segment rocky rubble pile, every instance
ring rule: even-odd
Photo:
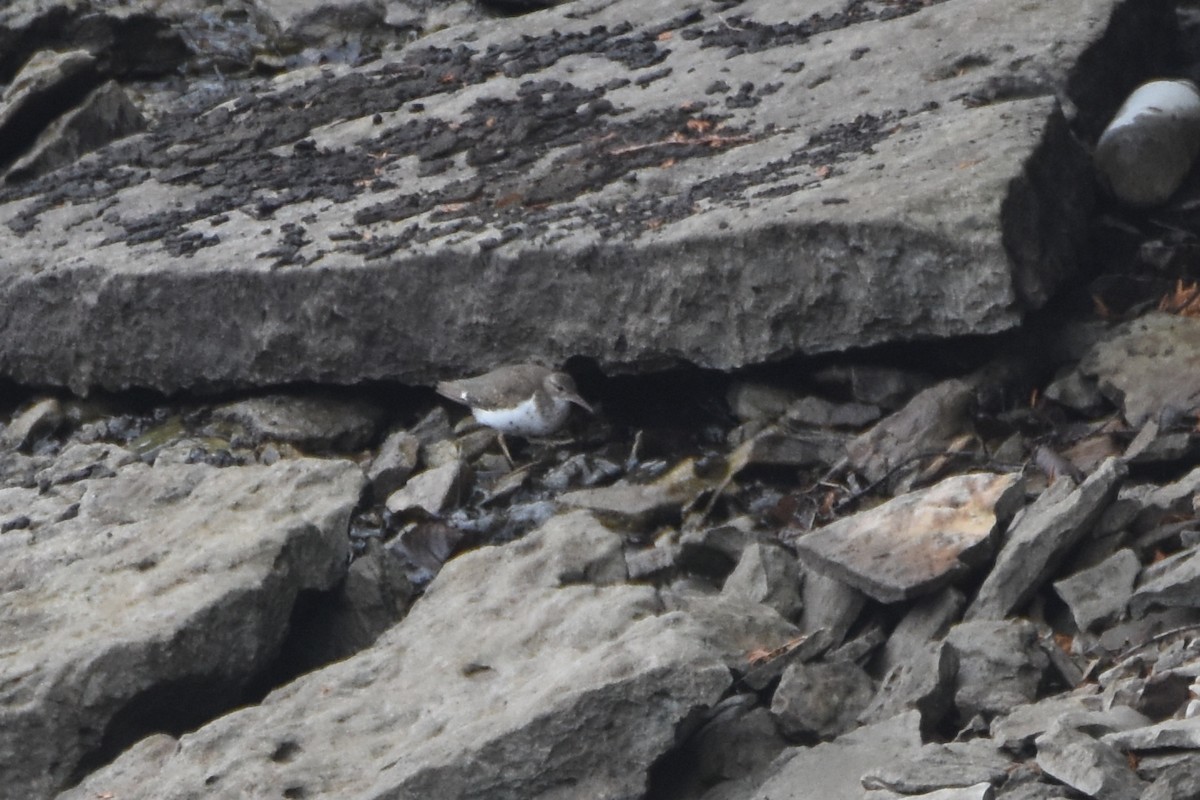
[[[725,399],[732,419],[683,429],[603,411],[610,393],[637,389],[615,381],[592,386],[601,414],[577,421],[571,443],[514,442],[517,466],[509,466],[489,431],[458,425],[424,393],[407,398],[413,411],[387,414],[388,398],[325,393],[264,395],[219,405],[166,403],[122,415],[100,402],[49,398],[22,406],[5,424],[0,519],[5,604],[0,607],[0,758],[7,767],[4,797],[69,797],[269,796],[770,798],[774,797],[1194,797],[1200,744],[1194,698],[1200,660],[1195,416],[1196,378],[1162,364],[1190,364],[1200,320],[1154,312],[1119,325],[1083,320],[1059,331],[1076,358],[1049,375],[1043,360],[1001,353],[959,378],[849,361],[798,368],[805,381],[693,379],[680,402]],[[1029,380],[1047,379],[1030,403]]]
[[[1193,175],[1167,207],[1134,213],[1104,205],[1085,152],[1129,87],[1186,57],[1175,10],[1167,1],[999,4],[969,0],[828,3],[797,22],[790,2],[582,0],[526,17],[498,18],[470,3],[194,3],[115,4],[69,0],[0,8],[0,245],[0,378],[0,436],[0,798],[642,798],[646,800],[1188,798],[1200,795],[1200,295],[1194,261],[1200,178]],[[428,390],[399,385],[536,355],[565,365],[596,410],[556,441],[511,441],[513,460]],[[1006,331],[1007,335],[863,351],[866,345]],[[739,372],[681,369],[633,378],[619,372],[685,361]],[[194,393],[97,394],[96,387]],[[555,3],[507,1],[508,12]]]

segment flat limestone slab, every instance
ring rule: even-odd
[[[581,0],[528,16],[451,26],[371,65],[292,72],[211,110],[183,106],[146,132],[44,178],[0,190],[0,375],[30,383],[91,387],[216,388],[308,380],[344,383],[379,378],[421,382],[514,361],[589,356],[611,369],[659,366],[681,360],[718,368],[891,341],[1004,331],[1071,275],[1092,197],[1091,162],[1070,131],[1056,97],[1068,97],[1082,138],[1094,137],[1130,85],[1152,68],[1151,44],[1173,20],[1165,0],[1001,3],[986,0],[813,6],[804,19],[787,0],[767,0],[718,12],[711,4],[673,0]]]
[[[264,466],[217,468],[202,464],[149,467],[139,463],[121,466],[113,477],[88,479],[50,489],[40,497],[59,509],[24,529],[0,534],[0,764],[4,764],[0,798],[43,798],[63,788],[100,752],[110,758],[139,731],[169,719],[198,721],[238,701],[242,689],[277,656],[297,595],[304,590],[328,590],[344,575],[349,553],[347,526],[366,480],[352,461],[302,459]],[[0,489],[0,518],[29,509],[39,489]]]
[[[1024,499],[1024,485],[1019,474],[977,473],[948,478],[931,487],[902,495],[872,509],[846,517],[817,530],[790,540],[804,564],[851,585],[880,602],[890,603],[930,593],[945,585],[989,555],[998,525],[1010,518]]]
[[[666,611],[653,587],[578,583],[590,564],[622,559],[620,539],[583,512],[555,518],[523,539],[501,547],[484,547],[451,560],[409,614],[366,651],[305,676],[269,694],[262,703],[221,717],[176,742],[148,738],[62,796],[60,800],[84,800],[110,793],[125,800],[167,800],[201,796],[337,798],[551,800],[642,797],[650,765],[674,745],[677,728],[693,709],[715,705],[732,680],[709,628],[684,611]]]

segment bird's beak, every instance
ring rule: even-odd
[[[589,412],[594,414],[595,412],[592,406],[581,398],[578,394],[569,394],[565,396],[567,400],[579,406]]]

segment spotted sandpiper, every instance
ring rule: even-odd
[[[502,449],[508,454],[502,435],[508,434],[526,437],[548,436],[563,426],[568,418],[571,404],[575,404],[592,413],[592,407],[580,397],[573,380],[568,374],[532,364],[501,366],[480,376],[438,383],[435,390],[446,398],[467,405],[478,422],[499,432]]]

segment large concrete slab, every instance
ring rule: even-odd
[[[294,72],[202,114],[190,93],[143,134],[44,178],[0,190],[0,374],[24,382],[89,387],[217,388],[306,380],[342,382],[381,378],[418,382],[515,360],[585,355],[610,368],[648,367],[682,359],[716,369],[896,340],[995,332],[1009,328],[1071,274],[1093,192],[1089,158],[1070,130],[1093,137],[1129,87],[1153,70],[1174,19],[1167,1],[864,3],[807,4],[805,19],[785,0],[726,7],[674,0],[579,0],[534,15],[453,26],[369,65]],[[1078,117],[1068,125],[1058,98]]]

